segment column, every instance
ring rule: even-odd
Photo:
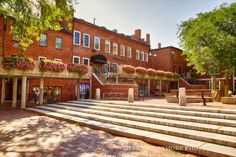
[[[162,80],[160,80],[160,85],[159,92],[162,92]]]
[[[26,92],[27,78],[26,76],[22,76],[22,80],[21,95],[21,109],[24,109],[26,106]]]
[[[15,108],[17,103],[17,90],[18,82],[18,78],[13,78],[13,85],[12,98],[12,107]]]
[[[147,88],[148,92],[148,96],[150,96],[150,79],[148,77]]]
[[[6,84],[5,79],[2,79],[2,84],[1,97],[1,104],[3,105],[5,101],[5,96],[6,88]]]
[[[40,105],[43,105],[43,101],[44,97],[43,98],[44,92],[44,78],[42,78],[44,77],[40,78],[40,89],[39,102]]]
[[[92,99],[92,78],[90,78],[90,92],[89,99]]]
[[[211,92],[215,91],[216,89],[216,76],[214,75],[212,76],[211,77],[211,86],[212,84],[211,88]]]
[[[80,80],[78,80],[77,83],[77,100],[80,100]]]

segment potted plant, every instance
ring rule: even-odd
[[[122,68],[123,71],[128,74],[134,74],[136,70],[134,66],[128,65],[124,65]]]
[[[46,59],[41,61],[40,60],[39,67],[40,71],[43,72],[51,71],[52,72],[63,72],[65,68],[65,64],[59,61],[54,61]]]

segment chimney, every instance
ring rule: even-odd
[[[141,39],[141,29],[136,29],[135,32],[134,37],[139,40]]]
[[[146,34],[146,41],[149,45],[150,43],[150,34]]]
[[[158,43],[158,49],[162,48],[161,47],[161,43]]]

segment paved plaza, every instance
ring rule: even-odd
[[[177,152],[166,149],[160,146],[156,146],[143,142],[143,141],[120,137],[109,134],[102,131],[89,129],[89,128],[76,125],[43,116],[39,116],[36,114],[19,110],[6,110],[4,111],[0,111],[0,156],[14,157],[33,156],[31,157],[44,156],[64,156],[95,157],[99,156],[104,157],[109,156],[120,157],[160,157],[168,157],[172,156],[183,157],[192,157],[195,155]]]

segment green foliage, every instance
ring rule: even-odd
[[[228,76],[232,74],[232,70],[236,65],[236,3],[229,4],[231,5],[224,4],[210,12],[197,14],[195,18],[190,19],[181,23],[179,27],[179,36],[182,46],[184,50],[184,54],[187,56],[187,60],[193,65],[196,70],[201,73],[208,73],[212,68],[216,69],[218,68],[222,72]]]
[[[57,31],[61,29],[61,22],[69,22],[69,27],[71,28],[70,22],[72,18],[73,14],[73,2],[76,0],[0,0],[0,15],[9,20],[11,24],[11,32],[13,36],[13,39],[19,42],[20,51],[23,55],[28,46],[32,44],[34,39],[39,40],[40,38],[40,33],[44,32],[48,30],[53,30]]]

